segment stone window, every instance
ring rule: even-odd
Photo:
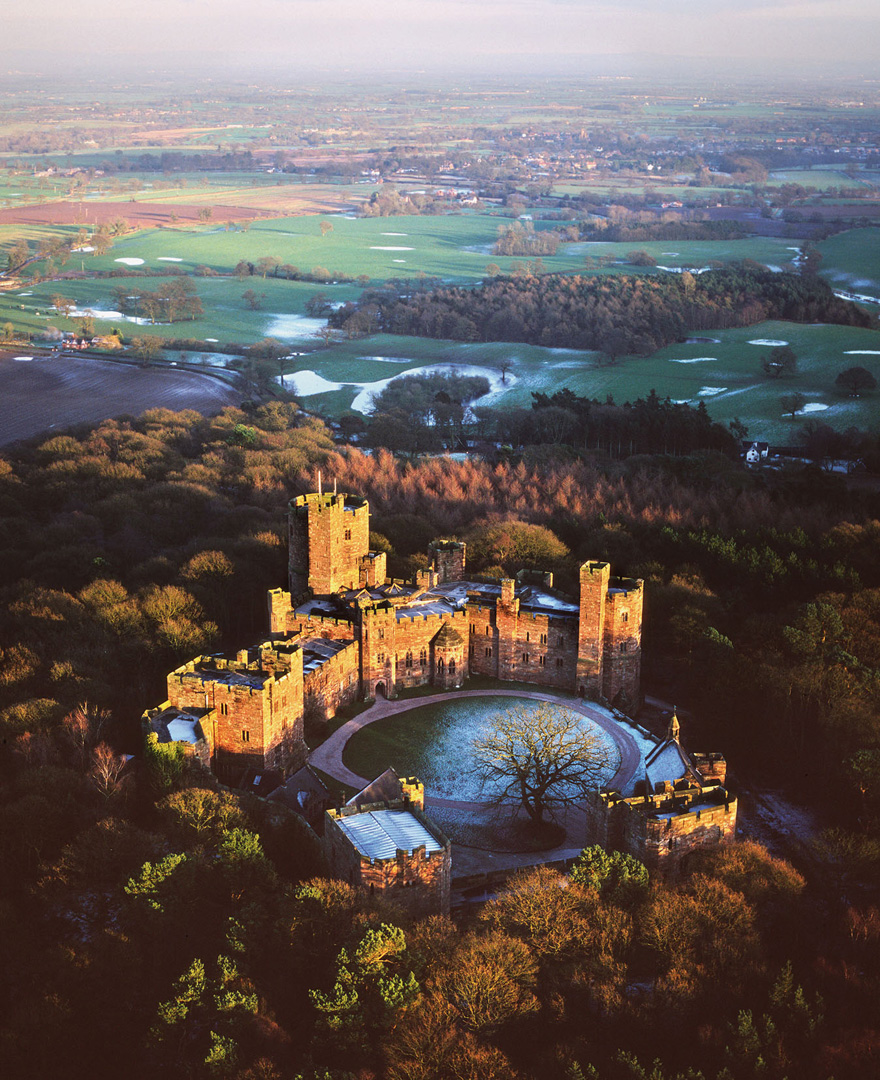
[[[472,643],[469,647],[469,656],[472,657],[475,655],[475,647]]]
[[[383,640],[385,636],[385,632],[384,628],[379,628],[378,631],[378,639]]]
[[[471,634],[475,634],[476,630],[475,624],[470,624],[470,632]]]
[[[451,658],[449,662],[448,669],[450,673],[454,673],[456,669],[456,666],[454,658]]]
[[[423,647],[420,651],[420,655],[419,660],[420,666],[426,666],[427,660],[426,651]]]
[[[376,662],[382,664],[385,660],[385,656],[384,652],[377,653]]]
[[[547,643],[547,635],[545,634],[541,634],[540,637],[540,643],[546,645]]]
[[[437,669],[442,672],[445,668],[445,662],[442,656],[437,661]]]
[[[527,653],[523,653],[522,656],[522,662],[525,664],[529,663],[529,654]]]
[[[530,642],[530,632],[527,632],[526,635],[526,642]]]
[[[405,660],[405,668],[411,668],[413,664],[413,660],[412,651],[406,653]]]
[[[564,663],[563,659],[561,658],[557,658],[556,661],[556,667],[558,668],[562,668]]]
[[[347,542],[351,540],[351,529],[346,529],[344,532],[344,538]]]
[[[228,704],[222,703],[220,706],[220,711],[221,715],[228,715]]]
[[[492,647],[488,647],[484,650],[486,658],[490,658],[492,655]]]
[[[539,666],[545,666],[545,656],[541,655],[538,659]]]
[[[628,612],[626,611],[622,611],[620,616],[621,622],[626,623],[628,620]]]
[[[490,627],[487,623],[487,625],[485,629],[486,636],[490,636]]]
[[[628,643],[624,641],[619,643],[619,649],[620,653],[626,653],[628,650]]]
[[[557,647],[561,648],[564,647],[564,638],[561,634],[560,636],[559,634],[557,642]]]
[[[250,734],[249,730],[244,729],[246,730],[242,730],[242,742],[246,743],[250,741]]]

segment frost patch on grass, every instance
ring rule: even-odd
[[[70,316],[75,318],[92,317],[103,320],[120,320],[136,324],[140,326],[151,325],[164,325],[166,324],[153,323],[148,319],[143,317],[124,315],[120,311],[91,308],[75,308],[70,311]]]
[[[35,358],[32,356],[19,356],[12,358],[18,362],[28,362],[33,360]]]
[[[394,259],[392,260],[394,263],[401,264],[405,264],[407,260],[401,259]]]
[[[359,360],[393,364],[408,364],[412,362],[408,359],[392,358],[377,356],[366,356],[364,357],[358,357]]]
[[[686,271],[692,274],[697,275],[707,272],[713,268],[708,266],[700,267],[670,267],[657,264],[656,269],[672,273],[682,273]]]
[[[311,337],[319,330],[325,326],[325,320],[294,314],[273,313],[269,317],[272,321],[266,326],[264,331],[267,336],[284,340],[301,339]]]
[[[179,263],[183,261],[183,258],[173,257],[157,257],[157,261],[162,261]]]
[[[675,251],[669,251],[667,252],[661,252],[661,256],[668,257],[678,257],[680,253]]]
[[[217,343],[219,339],[211,338],[206,338],[204,339],[206,342],[213,343]]]
[[[84,245],[79,247],[71,248],[71,253],[90,253],[95,250],[93,246],[89,245]]]
[[[833,294],[841,299],[875,305],[880,304],[880,299],[874,296],[869,295],[843,291],[837,291]]]
[[[717,361],[717,357],[697,357],[699,358],[681,359],[677,359],[669,358],[669,362],[672,362],[682,364],[692,364],[696,363]]]
[[[131,257],[122,257],[114,260],[115,262],[129,266],[137,266],[144,265],[145,260],[141,258]]]
[[[826,404],[820,403],[807,403],[798,411],[798,415],[804,415],[824,411],[830,407]]]
[[[284,376],[281,380],[284,387],[299,396],[309,396],[341,389],[345,384],[328,381],[315,372],[308,370]]]
[[[370,250],[389,251],[411,251],[415,249],[410,246],[375,245],[370,247]]]
[[[508,373],[506,384],[502,382],[500,374],[494,369],[477,366],[443,363],[413,369],[400,374],[414,376],[441,373],[445,373],[466,376],[482,376],[487,378],[490,384],[490,392],[479,399],[482,404],[487,404],[494,395],[512,386],[518,379]],[[351,405],[352,410],[367,414],[373,411],[372,397],[383,389],[399,375],[387,379],[361,384],[361,388]]]
[[[515,707],[534,712],[542,703],[529,699],[487,696],[427,705],[377,722],[361,729],[350,740],[344,755],[345,765],[367,775],[377,773],[376,761],[387,761],[391,745],[394,753],[394,766],[400,773],[420,776],[431,796],[466,801],[476,801],[491,796],[492,789],[483,785],[474,767],[472,744],[499,712]],[[619,755],[612,736],[587,716],[578,716],[580,723],[607,751],[612,763],[607,780],[614,773]],[[635,740],[642,757],[656,744],[644,745]],[[635,739],[637,733],[626,726],[622,730]]]
[[[768,339],[754,339],[747,342],[750,344],[768,347],[779,347],[786,346],[790,343],[784,340]]]
[[[381,234],[382,236],[397,237],[407,237],[409,234],[402,232],[382,232]]]
[[[843,355],[880,355],[880,350],[847,350]]]
[[[490,392],[479,399],[485,405],[498,393],[507,389],[517,382],[516,377],[508,373],[507,382],[503,383],[499,372],[490,368],[468,365],[443,363],[410,369],[383,379],[367,382],[354,381],[339,383],[329,381],[315,371],[303,371],[291,373],[277,379],[283,386],[299,396],[307,396],[347,388],[358,390],[350,409],[367,415],[373,411],[373,396],[381,391],[390,383],[403,375],[422,375],[438,373],[448,373],[466,376],[485,376],[490,384]],[[408,360],[388,360],[384,358],[368,358],[403,364],[413,362]]]
[[[725,387],[702,387],[698,392],[698,396],[704,397],[707,396],[713,396],[724,392],[728,389]]]

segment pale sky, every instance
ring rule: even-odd
[[[507,56],[550,62],[555,55],[570,73],[580,57],[601,56],[685,57],[729,61],[738,57],[802,68],[805,75],[817,60],[871,75],[880,56],[880,2],[869,0],[621,0],[617,4],[590,0],[136,0],[0,0],[5,62],[11,66],[48,70],[74,53],[97,68],[103,59],[131,60],[133,76],[144,66],[168,64],[177,68],[186,53],[200,71],[215,65],[218,78],[228,69],[290,66],[290,71],[325,69],[477,70],[482,59],[497,71]]]

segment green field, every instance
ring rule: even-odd
[[[364,274],[375,280],[426,274],[451,281],[473,281],[484,277],[488,263],[496,263],[505,273],[524,260],[491,254],[500,227],[510,220],[484,214],[379,218],[360,218],[332,213],[257,221],[246,231],[215,226],[143,231],[117,241],[107,255],[90,259],[87,268],[97,270],[120,269],[119,259],[142,259],[145,267],[158,270],[166,259],[180,260],[177,264],[186,272],[201,264],[228,273],[240,259],[253,261],[270,254],[305,271],[317,267],[354,276]],[[750,259],[780,267],[787,265],[798,249],[791,239],[756,237],[741,240],[628,243],[571,243],[561,245],[557,255],[542,258],[546,270],[569,273],[584,270],[584,256],[614,254],[624,270],[627,253],[636,248],[648,251],[660,264],[671,266],[702,266],[714,261]],[[322,237],[320,222],[332,223],[333,231]],[[547,227],[547,223],[536,222],[536,228]]]
[[[77,329],[76,318],[64,318],[51,308],[51,297],[56,293],[75,300],[79,311],[88,309],[95,313],[97,332],[107,332],[118,326],[126,337],[146,333],[166,337],[187,337],[248,344],[268,336],[298,344],[309,342],[324,320],[305,319],[305,302],[319,290],[326,292],[334,302],[344,302],[357,296],[361,290],[351,285],[321,286],[309,283],[251,277],[242,282],[235,278],[191,278],[203,302],[205,314],[201,319],[165,324],[139,326],[132,321],[115,315],[111,289],[123,283],[125,279],[92,279],[49,282],[25,287],[17,292],[0,294],[0,324],[11,321],[18,327],[37,334],[49,324],[63,331]],[[262,295],[261,310],[251,311],[241,295],[248,289]],[[130,279],[133,287],[155,290],[165,279]]]
[[[880,227],[849,230],[826,239],[818,245],[822,256],[821,273],[834,287],[880,298]]]
[[[786,443],[810,415],[841,429],[854,425],[880,431],[880,415],[876,398],[849,399],[836,393],[833,379],[846,367],[862,365],[880,377],[880,332],[853,328],[768,322],[751,327],[712,333],[719,341],[670,346],[647,358],[630,358],[610,367],[597,365],[595,354],[514,344],[467,344],[383,335],[318,351],[293,363],[291,384],[297,391],[320,389],[303,397],[308,407],[333,417],[350,408],[359,396],[380,390],[383,380],[432,364],[470,365],[483,370],[493,383],[492,394],[479,403],[512,407],[530,407],[532,391],[551,393],[565,386],[582,395],[603,400],[610,394],[620,403],[646,395],[652,389],[677,401],[704,402],[713,418],[725,422],[739,416],[753,437]],[[761,340],[789,342],[798,354],[798,374],[777,382],[761,375],[760,360],[771,348],[750,343]],[[804,393],[810,405],[828,408],[811,410],[795,421],[783,416],[780,397],[793,391]],[[500,381],[500,361],[510,361],[506,384]],[[303,373],[297,386],[295,371]],[[864,354],[847,355],[853,349]]]
[[[817,166],[811,169],[798,169],[776,170],[770,172],[767,181],[769,185],[780,184],[798,184],[806,188],[811,188],[822,191],[831,187],[858,188],[863,181],[868,179],[869,174],[865,174],[864,178],[859,174],[854,178],[842,171],[829,167]]]

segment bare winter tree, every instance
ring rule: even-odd
[[[473,742],[474,766],[492,800],[498,804],[513,803],[522,807],[533,823],[539,824],[557,808],[581,800],[587,791],[596,789],[610,777],[619,764],[617,752],[600,737],[582,715],[551,704],[541,703],[534,709],[518,706],[501,713]]]
[[[99,741],[102,731],[109,719],[109,713],[83,702],[63,719],[63,728],[66,739],[71,746],[75,755],[84,767],[90,753]]]
[[[125,779],[124,774],[126,763],[125,757],[114,752],[107,744],[102,742],[94,750],[92,754],[92,763],[89,775],[93,783],[103,797],[109,799],[120,790]]]

